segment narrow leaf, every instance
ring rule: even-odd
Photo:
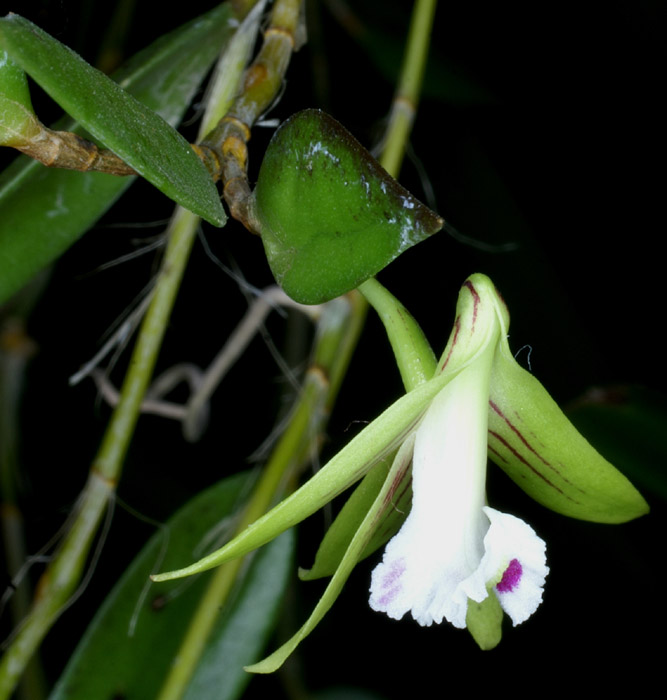
[[[130,185],[134,178],[122,178],[96,173],[83,174],[70,171],[49,169],[23,155],[15,160],[0,176],[0,254],[2,258],[2,273],[0,277],[0,304],[22,286],[44,266],[56,259],[96,221]],[[233,16],[229,4],[225,3],[158,40],[134,57],[113,76],[123,87],[173,125],[178,123],[203,78],[233,30],[229,22]],[[56,128],[73,130],[74,122],[59,123]],[[76,132],[86,135],[82,129],[77,128]]]
[[[98,140],[159,189],[178,203],[216,225],[222,226],[226,220],[217,190],[204,166],[183,137],[153,111],[133,97],[112,80],[91,66],[71,50],[27,20],[14,13],[0,20],[0,38],[14,60],[69,114],[76,119]]]
[[[249,478],[244,474],[225,479],[193,499],[168,521],[165,532],[154,535],[130,566],[109,595],[90,625],[51,695],[49,700],[107,700],[112,697],[145,698],[156,697],[207,582],[205,576],[184,585],[162,584],[148,589],[148,595],[142,598],[150,571],[156,566],[165,544],[164,562],[173,563],[191,554],[225,518],[231,519],[242,498]],[[230,700],[239,697],[249,677],[241,668],[260,652],[272,627],[292,562],[293,538],[288,536],[278,539],[254,558],[229,606],[221,614],[185,696],[203,700]]]

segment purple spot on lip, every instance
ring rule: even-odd
[[[523,571],[521,564],[518,559],[512,559],[509,564],[502,577],[501,581],[497,584],[496,589],[501,593],[511,592],[519,585]]]

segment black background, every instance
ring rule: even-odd
[[[663,19],[659,2],[566,3],[553,4],[468,2],[439,4],[430,62],[411,145],[435,191],[437,209],[462,235],[495,248],[490,253],[441,233],[404,255],[379,276],[414,314],[439,352],[447,340],[459,285],[472,271],[492,276],[512,312],[511,346],[532,346],[532,370],[561,404],[570,403],[593,386],[637,384],[659,392],[665,389],[663,276],[662,163]],[[369,610],[366,600],[372,562],[360,565],[331,613],[299,651],[303,682],[311,690],[347,684],[371,688],[390,699],[436,687],[438,694],[474,690],[530,694],[544,687],[606,690],[656,674],[652,629],[665,623],[658,567],[664,523],[661,501],[649,493],[653,514],[627,526],[605,526],[574,522],[541,509],[492,468],[488,493],[493,505],[524,516],[547,541],[551,570],[542,607],[523,627],[507,631],[499,649],[481,654],[466,633],[444,626],[422,629],[411,621],[393,622]],[[95,352],[103,332],[149,280],[154,263],[150,255],[99,273],[97,267],[133,249],[133,239],[159,234],[160,229],[117,227],[168,218],[172,205],[145,184],[139,184],[61,259],[29,328],[41,350],[31,365],[24,405],[24,443],[31,544],[37,549],[61,521],[81,486],[109,414],[89,384],[69,389],[66,378]],[[211,428],[199,445],[185,445],[177,428],[151,416],[142,421],[125,467],[119,496],[150,517],[164,519],[193,492],[246,465],[246,457],[269,432],[279,406],[280,373],[264,346],[256,341],[214,399]],[[409,3],[353,2],[374,50],[370,52],[336,22],[327,7],[311,6],[309,19],[320,19],[309,44],[293,58],[283,99],[269,116],[282,120],[302,107],[323,106],[369,147],[377,140],[393,94],[392,65],[397,65],[409,18]],[[185,360],[206,364],[246,309],[242,295],[197,244],[167,335],[160,368]],[[402,392],[380,324],[371,317],[331,423],[325,454],[331,454],[359,427],[352,422],[370,420]],[[95,578],[77,608],[69,611],[47,641],[47,670],[55,678],[92,611],[151,529],[120,512]],[[93,61],[112,7],[91,2],[45,2],[9,5]],[[234,259],[250,282],[260,287],[272,282],[259,242],[233,222],[223,230],[203,228],[212,251],[227,263]],[[211,5],[193,0],[166,13],[139,2],[125,49],[129,54]],[[322,588],[317,583],[297,585],[296,624],[303,622]],[[303,535],[298,564],[309,566],[323,524],[317,521]],[[251,174],[256,171],[272,129],[256,129],[251,142]],[[419,197],[427,198],[415,166],[406,161],[400,180]],[[254,698],[282,692],[275,678],[256,678],[248,692]],[[284,322],[276,317],[268,326],[279,348],[284,342]],[[122,377],[123,360],[112,377]]]

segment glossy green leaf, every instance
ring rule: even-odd
[[[208,575],[185,584],[153,584],[143,596],[149,573],[162,563],[173,564],[189,557],[226,517],[233,526],[233,514],[241,504],[249,482],[246,474],[226,479],[197,496],[168,521],[166,532],[154,535],[116,585],[91,623],[51,696],[50,700],[107,700],[114,697],[133,699],[155,698],[171,665],[191,616],[208,582]],[[241,667],[259,654],[272,627],[292,563],[294,538],[287,533],[254,557],[228,607],[222,612],[184,697],[200,700],[232,700],[240,695],[249,678]],[[163,561],[162,550],[166,544]]]
[[[91,66],[71,50],[27,20],[14,13],[0,20],[0,41],[20,66],[57,102],[98,140],[169,197],[213,224],[221,226],[225,223],[225,215],[216,188],[203,164],[183,137],[152,110],[136,99],[108,77]]]
[[[301,303],[310,304],[325,302],[352,289],[381,270],[404,251],[439,230],[444,222],[387,174],[353,136],[331,117],[318,110],[305,110],[288,119],[276,132],[264,156],[253,197],[253,212],[259,226],[268,260],[275,278],[289,296]]]
[[[82,173],[47,168],[31,159],[21,155],[0,176],[0,255],[3,263],[0,278],[0,304],[6,300],[41,269],[58,257],[98,220],[134,180],[98,173]],[[230,6],[225,3],[158,40],[134,57],[113,76],[121,86],[173,125],[178,123],[212,63],[232,33]],[[58,124],[56,128],[72,130],[85,135],[84,131],[68,121]]]

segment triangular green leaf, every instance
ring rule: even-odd
[[[378,272],[403,252],[442,228],[444,221],[416,199],[387,173],[345,128],[325,113],[313,109],[300,112],[288,119],[276,132],[265,154],[254,195],[254,215],[259,225],[268,260],[275,278],[289,296],[301,303],[312,304],[326,301],[347,292]]]

